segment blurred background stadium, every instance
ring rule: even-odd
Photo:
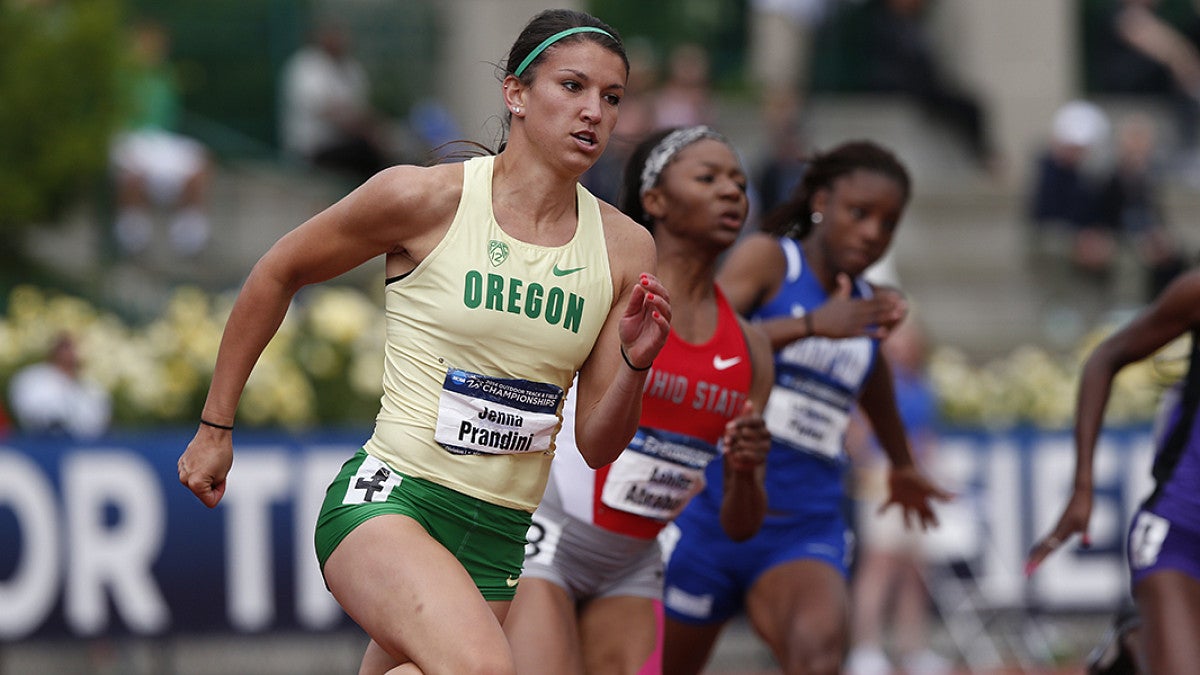
[[[55,335],[68,330],[77,338],[85,375],[112,396],[112,427],[89,441],[29,434],[13,418],[0,445],[0,673],[327,673],[353,670],[364,641],[323,594],[303,532],[330,470],[369,433],[379,394],[382,265],[369,266],[304,293],[252,378],[239,414],[239,473],[259,490],[208,514],[174,483],[174,465],[200,409],[225,313],[242,278],[274,239],[348,192],[355,181],[287,154],[281,146],[281,76],[317,24],[332,17],[345,29],[371,83],[371,104],[384,120],[393,159],[423,164],[441,141],[464,137],[495,148],[502,135],[497,68],[512,39],[545,0],[0,0],[0,387],[44,355]],[[667,64],[680,45],[697,46],[709,66],[699,88],[707,120],[731,137],[757,181],[779,151],[809,152],[862,136],[890,145],[914,173],[914,196],[883,274],[906,290],[931,343],[930,375],[937,389],[943,435],[938,475],[962,496],[947,512],[929,581],[938,617],[937,647],[968,671],[1076,672],[1126,597],[1120,542],[1126,517],[1149,488],[1150,425],[1162,386],[1181,373],[1177,350],[1123,374],[1110,412],[1111,434],[1100,458],[1093,549],[1063,554],[1030,582],[1019,571],[1025,549],[1058,512],[1070,483],[1073,390],[1082,352],[1146,300],[1141,264],[1130,246],[1120,246],[1103,293],[1070,277],[1070,260],[1039,248],[1030,206],[1038,158],[1052,141],[1056,111],[1074,99],[1094,103],[1114,129],[1128,118],[1149,120],[1159,132],[1157,163],[1163,217],[1190,264],[1200,249],[1200,161],[1180,120],[1177,86],[1169,78],[1138,88],[1120,86],[1106,72],[1104,19],[1120,0],[927,0],[919,16],[942,75],[984,110],[987,157],[913,97],[873,78],[871,31],[881,0],[563,0],[612,23],[650,73],[623,106],[668,90]],[[207,147],[214,167],[205,203],[211,230],[203,246],[184,254],[158,233],[140,251],[127,250],[113,228],[120,208],[108,148],[130,113],[120,85],[131,60],[133,25],[149,18],[170,33],[168,63],[179,93],[178,131]],[[723,642],[712,672],[771,672],[771,660],[739,624]],[[1152,11],[1189,38],[1197,11],[1191,0],[1159,0]],[[1099,167],[1117,153],[1110,135],[1091,144]]]

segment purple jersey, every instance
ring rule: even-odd
[[[1143,507],[1179,526],[1200,535],[1200,425],[1195,420],[1200,401],[1200,334],[1194,333],[1189,369],[1185,379],[1165,397],[1162,409],[1161,430],[1156,439],[1157,449],[1153,470],[1156,486],[1155,490]]]

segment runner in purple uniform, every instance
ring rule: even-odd
[[[1195,420],[1200,396],[1200,270],[1193,270],[1173,281],[1150,306],[1093,350],[1083,368],[1076,411],[1075,434],[1077,457],[1073,492],[1055,527],[1031,549],[1026,569],[1028,573],[1077,532],[1086,546],[1093,499],[1093,458],[1113,380],[1123,367],[1149,357],[1177,337],[1191,334],[1190,362],[1186,377],[1164,397],[1153,474],[1156,487],[1132,520],[1127,547],[1133,599],[1143,622],[1139,633],[1143,658],[1138,671],[1158,675],[1196,672],[1200,665],[1200,427]]]

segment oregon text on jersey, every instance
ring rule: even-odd
[[[527,283],[521,279],[490,273],[485,276],[477,270],[471,270],[466,273],[464,280],[463,302],[466,307],[473,310],[481,308],[513,314],[522,314],[531,319],[544,319],[549,325],[557,325],[578,334],[583,317],[585,299],[573,292],[569,293],[556,286],[547,288],[538,282]]]

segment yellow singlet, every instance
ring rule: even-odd
[[[590,352],[612,305],[614,292],[598,202],[582,185],[577,188],[578,225],[571,241],[560,247],[536,246],[510,237],[500,228],[492,212],[492,156],[465,161],[463,193],[457,213],[443,240],[410,274],[389,283],[385,293],[387,333],[381,409],[366,450],[402,473],[419,476],[472,496],[507,507],[533,511],[543,495],[553,451],[553,437],[561,423],[561,396]]]

